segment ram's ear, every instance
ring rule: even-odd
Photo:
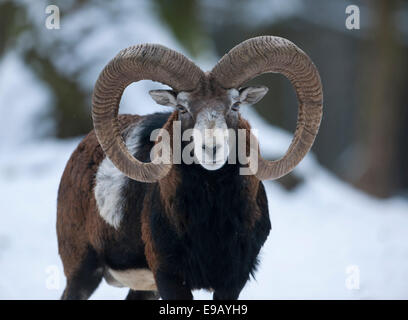
[[[269,89],[265,86],[253,86],[249,87],[239,88],[239,101],[243,104],[254,104],[261,100],[268,91]]]
[[[177,106],[177,97],[176,93],[172,90],[166,90],[160,89],[162,90],[150,90],[149,93],[155,102],[161,105],[175,107]]]

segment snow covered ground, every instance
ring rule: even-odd
[[[296,170],[305,182],[292,192],[288,192],[275,182],[266,182],[266,186],[273,229],[261,253],[261,264],[255,279],[248,283],[241,295],[241,299],[351,299],[408,298],[408,201],[398,198],[379,200],[368,196],[340,181],[317,163],[310,153]],[[37,128],[37,115],[49,103],[47,89],[35,80],[24,67],[17,53],[12,53],[0,62],[0,195],[0,299],[57,299],[62,293],[65,281],[58,253],[55,227],[57,189],[65,163],[81,138],[66,141],[46,140],[38,138],[47,125]],[[148,11],[148,6],[140,8],[135,14],[124,4],[120,21],[104,23],[105,16],[96,8],[89,8],[88,15],[99,19],[101,26],[95,32],[87,33],[74,54],[77,65],[71,65],[74,71],[90,61],[97,61],[83,78],[84,85],[92,87],[98,73],[106,62],[119,50],[131,44],[143,42],[158,42],[176,49],[182,49]],[[259,139],[264,156],[274,158],[284,154],[292,135],[267,124],[248,106],[243,113],[260,133]],[[148,82],[143,82],[126,90],[120,111],[143,114],[166,109],[155,105],[148,96],[147,90],[158,86]],[[74,16],[63,20],[60,36],[76,40],[81,30],[80,25],[92,20]],[[104,281],[91,298],[96,299],[123,299],[128,290],[110,287]],[[205,70],[213,61],[210,54],[199,59]],[[195,293],[196,298],[210,298],[210,293],[200,291]],[[26,94],[17,96],[13,93],[17,84]],[[70,57],[61,55],[59,63],[63,66]],[[131,6],[132,1],[124,1],[126,5]]]

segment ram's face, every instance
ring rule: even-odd
[[[181,92],[177,94],[169,90],[158,90],[150,91],[150,94],[157,103],[175,107],[178,111],[178,120],[180,120],[183,134],[187,132],[191,133],[194,144],[193,152],[195,157],[202,167],[208,170],[216,170],[221,168],[227,161],[232,147],[230,137],[230,130],[236,131],[238,124],[238,120],[239,108],[241,104],[250,104],[255,103],[261,99],[267,92],[267,87],[249,87],[238,90],[234,89],[225,90],[221,89],[195,92],[191,93],[187,92]]]

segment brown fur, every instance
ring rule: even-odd
[[[256,199],[258,193],[260,181],[256,177],[255,175],[248,175],[244,177],[247,181],[246,187],[247,186],[246,190],[249,199]],[[250,151],[249,149],[250,141],[250,133],[251,127],[248,121],[243,118],[239,115],[238,129],[246,129],[246,151],[248,156]],[[253,213],[249,218],[248,225],[251,229],[260,218],[261,214],[258,206],[254,206],[252,213]]]
[[[154,247],[154,243],[153,242],[150,228],[149,217],[149,210],[148,210],[151,200],[149,196],[147,196],[144,201],[144,209],[142,212],[142,217],[141,221],[142,225],[141,229],[142,231],[142,239],[145,246],[145,253],[146,259],[150,269],[155,275],[158,268],[160,261],[157,253]]]
[[[85,137],[71,156],[62,175],[58,196],[57,217],[57,230],[59,241],[59,253],[64,263],[64,273],[68,277],[74,273],[78,267],[78,262],[83,259],[90,245],[97,250],[102,247],[102,239],[115,232],[113,228],[104,221],[99,215],[93,190],[95,185],[95,176],[100,164],[105,157],[105,155],[97,139],[94,130]],[[140,120],[140,116],[130,115],[121,115],[119,119],[122,130],[131,124]]]

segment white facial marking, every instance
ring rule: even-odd
[[[96,201],[100,215],[105,221],[116,229],[118,229],[123,216],[123,206],[125,200],[122,193],[123,188],[126,182],[127,178],[121,171],[117,169],[111,161],[107,157],[101,162],[96,175],[96,181],[94,191]],[[128,130],[125,140],[126,145],[131,154],[134,154],[137,150],[139,146],[139,134],[141,130],[140,122]]]
[[[223,115],[213,111],[204,110],[198,114],[193,134],[194,148],[194,155],[201,166],[208,170],[217,170],[221,168],[228,159],[229,151],[229,132]]]
[[[110,281],[109,284],[116,286],[122,286],[127,287],[133,290],[141,290],[156,291],[157,289],[156,283],[153,274],[149,269],[143,268],[139,269],[135,269],[119,270],[108,269],[109,273],[115,281]]]

